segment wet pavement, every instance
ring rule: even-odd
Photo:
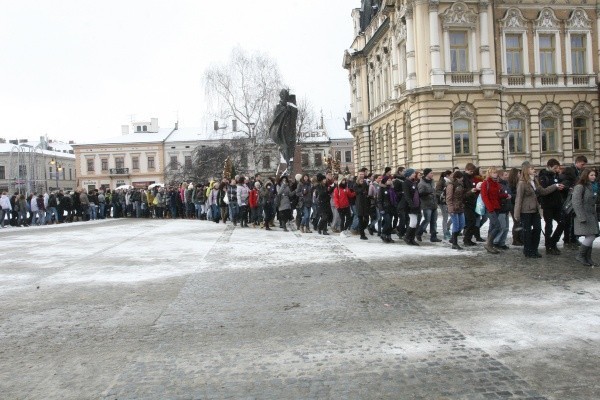
[[[0,271],[0,360],[0,394],[7,399],[405,399],[599,399],[600,268],[586,268],[575,263],[573,250],[535,260],[523,258],[517,247],[497,255],[488,255],[481,246],[461,252],[451,251],[448,243],[423,243],[418,249],[401,243],[385,244],[372,235],[367,242],[347,236],[274,232],[199,221],[133,220],[129,219],[33,228],[9,228],[0,232],[2,264]]]

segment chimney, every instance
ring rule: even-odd
[[[129,126],[127,125],[123,125],[121,126],[122,130],[122,135],[127,135],[129,132]]]
[[[217,131],[219,130],[219,124],[217,120],[215,120],[214,123],[214,130]]]
[[[75,141],[73,140],[69,140],[68,144],[71,144],[69,145],[74,144],[75,144]]]
[[[158,118],[151,118],[151,129],[148,130],[151,132],[158,132],[159,128],[158,123]]]
[[[178,130],[178,122],[175,122],[175,125],[174,130]]]
[[[232,132],[236,132],[238,131],[237,128],[237,121],[238,120],[234,119],[232,121]]]
[[[6,143],[6,139],[2,138],[0,138],[0,144],[5,144]]]

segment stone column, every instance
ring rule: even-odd
[[[488,12],[489,4],[487,0],[481,0],[479,4],[480,32],[480,44],[481,66],[482,84],[487,85],[495,84],[495,75],[493,70],[491,67],[491,57],[489,41],[489,35]]]
[[[406,89],[411,90],[416,88],[417,79],[416,74],[415,49],[414,36],[414,32],[413,9],[410,5],[406,10],[406,15],[405,13],[407,35],[406,38],[406,42],[407,74]]]
[[[443,70],[441,67],[440,41],[439,34],[439,17],[438,12],[439,0],[430,0],[429,5],[429,19],[430,41],[430,57],[431,69],[430,73],[431,77],[431,85],[445,85],[445,75]]]

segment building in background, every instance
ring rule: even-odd
[[[520,166],[525,159],[542,166],[550,158],[556,158],[563,163],[571,163],[576,156],[585,155],[591,163],[599,163],[600,136],[598,88],[597,84],[599,67],[598,37],[600,17],[598,2],[581,0],[544,2],[532,0],[498,2],[485,0],[470,1],[362,0],[360,8],[353,10],[354,36],[351,46],[345,51],[343,65],[348,70],[351,100],[350,131],[353,135],[356,163],[381,172],[385,166],[409,165],[416,168],[446,169],[471,162],[481,166]]]
[[[0,139],[0,191],[6,191],[10,193],[18,192],[23,194],[36,193],[42,193],[59,189],[70,191],[76,187],[75,157],[71,145],[72,144],[49,140],[42,136],[39,141],[30,141],[26,139],[11,140],[7,143],[5,139]]]
[[[73,145],[75,155],[78,180],[78,185],[87,190],[96,188],[113,189],[123,185],[130,185],[135,187],[144,188],[153,183],[163,183],[165,165],[164,142],[174,128],[159,128],[157,117],[148,121],[133,122],[131,127],[134,132],[130,132],[130,126],[123,124],[120,136],[77,144]]]

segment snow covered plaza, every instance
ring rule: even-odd
[[[418,248],[399,243],[385,244],[374,235],[367,242],[351,236],[286,233],[276,228],[274,232],[192,220],[120,219],[29,228],[13,228],[0,231],[2,262],[0,273],[0,398],[5,399],[568,399],[600,399],[600,283],[600,268],[585,268],[573,261],[574,251],[564,251],[561,256],[526,260],[517,247],[496,256],[485,253],[482,246],[461,252],[449,251],[449,243],[424,243]]]

